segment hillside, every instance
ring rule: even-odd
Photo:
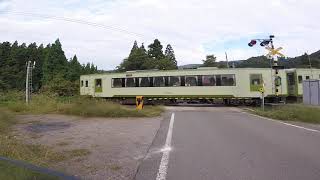
[[[264,56],[259,56],[257,57],[252,57],[246,60],[244,60],[232,61],[228,63],[231,65],[234,63],[236,68],[243,68],[250,67],[261,68],[265,68],[270,67],[270,60],[268,59]],[[291,58],[283,58],[279,59],[279,65],[282,65],[286,67],[284,68],[308,68],[310,67],[309,63],[309,59],[307,54],[303,54],[303,55]],[[310,58],[311,64],[313,68],[320,68],[320,50],[311,54],[310,53]],[[225,64],[225,62],[217,62],[220,64]]]
[[[246,59],[248,60],[243,60],[229,61],[229,65],[231,68],[234,64],[235,68],[268,68],[271,66],[270,61],[266,56],[256,56],[258,57],[253,57]],[[279,65],[282,65],[286,67],[284,68],[308,68],[310,67],[309,63],[309,59],[307,54],[303,54],[303,55],[295,57],[283,58],[279,59]],[[320,68],[320,50],[309,55],[310,57],[311,64],[313,68]],[[195,69],[202,66],[202,64],[185,64],[187,65],[182,65],[177,68],[181,69]],[[226,67],[226,62],[224,61],[220,61],[216,63],[218,67]]]

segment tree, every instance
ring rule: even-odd
[[[83,70],[82,74],[90,74],[91,72],[91,67],[90,63],[85,64],[87,65],[84,64],[83,66]]]
[[[79,78],[81,74],[82,67],[80,63],[79,63],[76,55],[74,55],[74,57],[69,61],[68,74],[67,79],[72,82],[73,82],[79,79]]]
[[[160,41],[157,39],[155,39],[153,43],[148,46],[149,49],[148,52],[149,57],[154,58],[159,60],[160,59],[164,58],[164,55],[162,50],[163,46],[162,46]]]
[[[203,60],[203,67],[216,67],[216,57],[213,55],[207,55],[206,58],[206,60]]]
[[[175,67],[176,70],[177,68],[177,62],[175,56],[174,51],[171,45],[169,44],[168,44],[165,51],[165,58],[170,60],[171,62]]]
[[[148,50],[146,50],[143,43],[142,44],[138,49],[137,46],[136,41],[135,41],[133,46],[127,59],[126,57],[118,67],[117,65],[117,71],[122,72],[122,71],[135,70],[156,69],[177,69],[177,63],[172,46],[169,43],[166,48],[165,55],[163,53],[162,49],[163,47],[158,39],[155,39],[153,43],[148,46]]]
[[[139,49],[138,45],[136,40],[135,39],[134,44],[130,52],[129,56],[133,54],[135,51]]]
[[[129,57],[124,59],[123,61],[117,68],[118,71],[123,71],[136,70],[140,70],[152,68],[149,65],[148,60],[150,59],[148,56],[146,49],[145,50],[143,43],[140,48],[132,50],[129,55]],[[135,45],[134,46],[135,48]]]
[[[142,43],[142,46],[141,44],[140,48],[145,54],[147,54],[147,52],[144,46],[144,43]]]
[[[45,84],[46,84],[54,78],[52,77],[58,76],[56,75],[61,75],[64,77],[66,76],[67,70],[67,66],[68,62],[66,58],[63,49],[62,51],[62,46],[59,40],[60,39],[57,39],[54,44],[52,44],[48,51],[47,56],[46,54],[45,60],[43,66],[43,78],[42,82]]]
[[[171,60],[173,59],[166,58],[165,56],[165,58],[158,60],[156,67],[157,69],[164,70],[170,70],[177,69],[177,65]]]

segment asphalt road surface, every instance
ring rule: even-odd
[[[139,167],[135,177],[136,180],[237,180],[320,180],[320,131],[315,131],[293,126],[276,121],[272,121],[244,113],[235,108],[217,107],[209,109],[199,108],[191,110],[172,109],[171,111],[163,121],[150,149],[148,154],[142,162]]]

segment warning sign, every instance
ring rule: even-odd
[[[136,96],[136,109],[138,110],[142,110],[143,108],[143,102],[144,104],[143,100],[143,96]]]

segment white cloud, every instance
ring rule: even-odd
[[[230,59],[242,59],[266,53],[259,47],[248,49],[246,39],[253,37],[266,37],[270,34],[276,34],[275,45],[284,47],[284,53],[288,56],[297,56],[307,51],[312,52],[318,50],[320,25],[316,22],[320,18],[320,14],[317,9],[320,5],[320,1],[312,0],[299,1],[293,0],[240,0],[226,0],[222,1],[214,0],[121,0],[113,0],[107,1],[101,0],[79,1],[81,0],[53,1],[31,0],[27,3],[18,0],[0,1],[0,10],[4,10],[24,12],[30,12],[74,19],[78,19],[113,27],[111,28],[100,28],[64,21],[31,17],[26,17],[9,14],[0,13],[0,40],[5,41],[10,41],[48,43],[52,42],[59,36],[67,56],[71,58],[72,54],[77,54],[81,62],[92,61],[103,69],[111,69],[118,65],[128,54],[134,40],[138,40],[140,43],[144,42],[146,46],[151,43],[154,38],[160,39],[164,46],[168,43],[173,45],[179,64],[194,63],[200,63],[206,54],[215,53],[219,60],[225,60],[224,52],[228,51]],[[215,47],[220,44],[238,42],[240,38],[244,45],[238,44],[227,49],[221,48],[206,50],[205,45]],[[133,32],[128,34],[124,32]]]

